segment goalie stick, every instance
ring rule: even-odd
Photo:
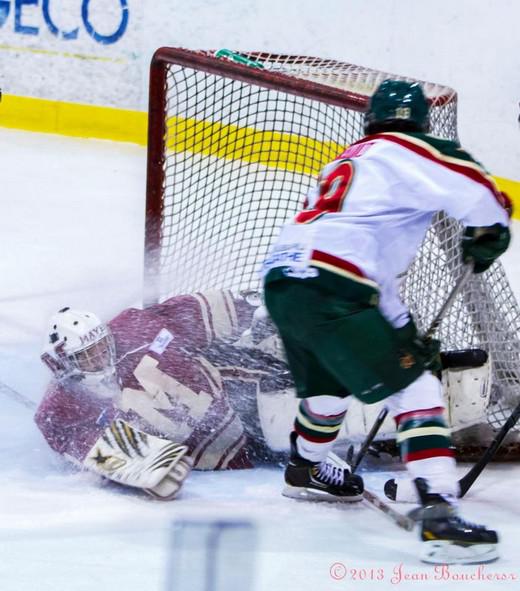
[[[5,395],[26,408],[32,410],[36,409],[36,403],[32,400],[12,388],[3,382],[0,382],[0,393]]]
[[[475,481],[487,465],[493,458],[505,437],[516,424],[520,417],[520,403],[519,403],[501,428],[489,446],[481,457],[476,463],[468,472],[468,473],[459,480],[460,489],[459,498],[463,498]]]
[[[474,264],[470,261],[465,267],[463,272],[443,304],[424,335],[423,339],[427,340],[431,338],[443,319],[446,313],[453,303],[458,295],[473,273]],[[353,474],[366,454],[385,419],[388,414],[388,410],[385,406],[381,411],[365,439],[352,465],[352,472]],[[353,455],[353,448],[349,447],[347,451],[347,460],[351,460]]]

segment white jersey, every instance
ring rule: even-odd
[[[418,133],[381,133],[364,138],[346,149],[338,158],[325,167],[319,177],[317,186],[310,191],[303,209],[291,223],[286,224],[264,265],[264,276],[273,268],[283,267],[285,275],[303,278],[316,276],[321,268],[375,287],[380,293],[380,309],[395,326],[402,326],[408,320],[408,313],[398,294],[397,276],[406,271],[415,256],[435,213],[442,210],[467,226],[488,226],[498,223],[506,226],[510,223],[504,199],[492,179],[483,168],[453,142]]]

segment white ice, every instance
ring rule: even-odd
[[[0,591],[163,590],[167,589],[171,522],[181,518],[236,518],[254,521],[258,534],[255,591],[325,591],[355,589],[453,589],[510,590],[519,588],[520,566],[516,539],[520,533],[520,511],[515,493],[520,484],[520,467],[510,464],[489,466],[462,504],[466,518],[498,528],[501,538],[501,560],[479,572],[474,566],[453,567],[445,577],[418,561],[418,534],[404,532],[377,512],[362,504],[341,507],[301,503],[281,497],[282,468],[216,473],[194,473],[187,482],[181,499],[163,504],[102,484],[94,475],[72,471],[45,444],[32,422],[32,410],[0,391]],[[2,182],[0,201],[1,280],[0,297],[0,380],[36,405],[49,376],[38,358],[48,316],[65,305],[92,310],[105,318],[141,301],[145,176],[145,150],[135,146],[1,130]],[[515,245],[504,259],[514,291],[520,294],[520,247]],[[380,491],[390,472],[377,468],[363,473],[370,488]],[[191,586],[175,591],[200,591]],[[401,564],[405,579],[397,576]],[[469,467],[459,466],[461,476]],[[224,585],[214,591],[231,588]]]

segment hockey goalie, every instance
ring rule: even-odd
[[[127,309],[105,325],[94,313],[64,308],[51,318],[42,359],[52,371],[53,379],[36,413],[35,420],[50,447],[72,462],[120,484],[142,489],[154,497],[167,500],[175,497],[191,468],[204,470],[247,468],[263,463],[284,460],[289,450],[287,443],[298,403],[279,339],[257,294],[236,298],[225,290],[198,294],[177,296],[145,310]],[[482,424],[489,396],[489,362],[485,357],[467,352],[463,354],[442,354],[445,399],[449,422],[456,432],[466,432],[468,428]],[[380,405],[364,406],[352,403],[338,440],[353,442],[363,439],[380,410]],[[378,434],[379,445],[390,445],[395,439],[395,424],[388,418]],[[400,481],[398,487],[388,489],[401,500],[416,500],[407,481]]]
[[[54,376],[35,415],[35,421],[51,448],[76,464],[123,485],[142,489],[156,498],[167,500],[175,497],[192,467],[204,470],[251,467],[254,463],[275,459],[276,435],[270,437],[274,445],[268,446],[263,435],[257,410],[260,403],[263,415],[273,417],[283,406],[293,402],[289,373],[284,363],[277,358],[277,341],[272,330],[265,337],[260,334],[263,323],[257,319],[259,309],[257,299],[234,298],[227,290],[175,297],[144,310],[127,309],[105,325],[94,313],[64,308],[51,318],[42,358]],[[273,408],[258,402],[260,392],[275,392]],[[267,419],[266,431],[272,433],[279,428]],[[292,410],[281,414],[291,417]]]

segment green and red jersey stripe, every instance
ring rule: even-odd
[[[352,145],[362,144],[366,141],[382,140],[391,142],[401,146],[429,160],[465,176],[489,189],[499,204],[507,211],[510,200],[507,196],[498,190],[494,182],[480,167],[475,161],[445,155],[434,146],[425,141],[415,137],[402,134],[388,132],[386,133],[375,134],[362,139]]]
[[[352,274],[366,279],[366,276],[361,269],[354,264],[348,261],[327,253],[317,250],[313,250],[311,254],[310,261],[311,265],[314,262],[320,263],[321,262],[331,266],[339,268]]]

